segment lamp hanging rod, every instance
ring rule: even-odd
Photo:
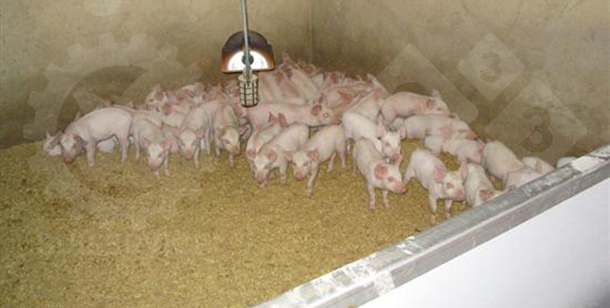
[[[249,41],[248,19],[247,12],[246,0],[240,0],[241,6],[242,18],[244,30],[244,50],[245,66],[245,70],[244,72],[246,76],[247,81],[249,81],[251,74],[250,54]]]

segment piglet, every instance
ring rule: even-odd
[[[526,167],[521,160],[520,161],[513,152],[501,142],[497,141],[491,141],[486,144],[483,150],[483,165],[492,175],[506,183],[509,173],[520,170]]]
[[[43,142],[43,151],[49,155],[52,156],[58,156],[62,155],[62,149],[60,143],[59,145],[59,141],[61,137],[61,132],[59,132],[54,135],[52,135],[47,132],[45,132],[46,137],[44,141]]]
[[[205,107],[200,106],[190,110],[182,123],[182,128],[177,133],[180,143],[180,147],[184,156],[188,160],[194,160],[196,166],[199,167],[199,155],[202,143],[204,145],[207,152],[209,155],[211,149],[212,129],[212,119]]]
[[[269,116],[269,120],[270,124],[263,128],[262,129],[254,130],[252,134],[248,140],[246,148],[246,155],[249,162],[251,162],[259,151],[262,146],[271,140],[279,134],[284,128],[289,127],[284,116],[281,112],[277,117],[270,113]]]
[[[170,145],[169,153],[174,154],[179,154],[180,152],[180,142],[177,136],[176,135],[176,131],[180,131],[180,128],[167,125],[161,125],[161,130],[165,139],[169,141]]]
[[[477,135],[471,130],[467,123],[464,122],[458,118],[439,115],[415,115],[403,120],[404,119],[395,119],[390,126],[398,130],[402,138],[415,139],[422,140],[431,135],[437,135],[447,139],[453,137],[465,139],[476,139]]]
[[[341,160],[342,167],[345,168],[346,142],[345,132],[342,126],[336,125],[324,126],[306,143],[295,152],[285,152],[288,161],[292,161],[295,180],[301,180],[308,176],[307,188],[306,192],[308,197],[312,195],[313,191],[313,184],[318,172],[320,163],[324,162],[328,160],[328,171],[330,172],[333,168],[334,162],[338,153]]]
[[[60,138],[56,138],[55,141],[50,143],[49,146],[54,147],[59,143],[62,149],[62,154],[64,162],[71,163],[77,155],[84,150],[86,153],[89,166],[92,167],[95,165],[95,154],[97,143],[115,136],[118,140],[121,147],[121,161],[126,162],[129,143],[128,138],[132,120],[131,114],[124,110],[111,107],[93,111],[77,120],[68,126]]]
[[[377,121],[378,116],[381,108],[384,103],[384,99],[383,90],[377,89],[363,98],[358,102],[345,111],[350,112],[358,113],[373,121]]]
[[[224,105],[218,109],[215,115],[214,114],[213,124],[215,147],[215,152],[217,157],[221,156],[219,152],[223,149],[229,152],[229,160],[231,168],[234,168],[234,157],[239,155],[241,150],[240,143],[240,133],[243,133],[242,129],[239,125],[238,120],[232,107],[228,105]]]
[[[495,189],[491,182],[487,177],[484,169],[481,165],[473,164],[467,164],[468,172],[464,185],[466,195],[466,199],[469,205],[476,207],[486,202],[499,194]]]
[[[539,173],[543,175],[551,172],[555,170],[555,168],[551,165],[545,161],[537,157],[533,156],[526,156],[521,159],[524,164],[529,167],[535,170]]]
[[[263,145],[259,151],[252,160],[252,167],[255,180],[262,185],[266,183],[269,172],[276,168],[279,168],[282,183],[286,182],[286,171],[288,163],[285,156],[285,152],[293,152],[300,148],[308,139],[309,130],[307,126],[300,124],[294,124],[283,131],[267,143]]]
[[[464,139],[457,137],[453,137],[446,140],[441,136],[437,135],[431,135],[425,138],[425,145],[429,150],[435,154],[439,154],[441,152],[447,153],[455,156],[460,163],[469,163],[482,164],[482,152],[485,145],[481,142],[476,140]]]
[[[315,83],[308,74],[299,68],[292,68],[288,70],[287,74],[290,79],[294,84],[302,95],[304,97],[309,100],[313,100],[318,97],[319,89]]]
[[[466,199],[463,182],[467,175],[468,169],[464,163],[458,171],[447,171],[445,165],[433,154],[427,150],[417,149],[411,155],[408,167],[403,178],[406,184],[414,177],[418,179],[422,186],[428,190],[430,206],[433,213],[431,217],[433,223],[436,222],[437,199],[444,199],[446,217],[450,218],[450,211],[453,201],[462,201]]]
[[[283,99],[284,95],[283,91],[279,83],[277,76],[275,72],[262,72],[258,74],[259,80],[259,84],[261,100],[266,101],[273,101]]]
[[[399,164],[402,159],[401,150],[402,150],[399,133],[390,131],[381,123],[377,124],[373,121],[358,113],[352,112],[346,112],[343,116],[342,121],[342,125],[345,129],[347,139],[357,140],[361,138],[365,138],[371,141],[377,150],[382,153],[385,158],[390,159],[392,164],[396,162]]]
[[[430,96],[423,96],[418,94],[407,92],[397,92],[386,98],[384,103],[380,111],[386,125],[390,125],[397,117],[404,118],[414,115],[441,115],[448,116],[450,112],[446,104],[437,90],[433,90]]]
[[[397,165],[386,163],[381,153],[376,149],[374,144],[370,140],[361,138],[356,140],[352,156],[354,167],[358,169],[365,178],[367,182],[367,189],[369,196],[369,209],[374,209],[376,201],[375,198],[375,187],[382,190],[383,203],[386,208],[389,208],[388,191],[391,191],[397,194],[404,194],[408,189],[401,179],[400,172]]]
[[[542,174],[535,170],[526,166],[518,170],[508,173],[506,183],[505,181],[505,186],[507,190],[511,190],[523,185],[538,178],[542,176]]]
[[[561,157],[556,163],[556,168],[560,168],[568,164],[577,159],[577,157]]]
[[[134,122],[131,129],[134,141],[136,160],[139,160],[140,154],[140,149],[144,149],[147,156],[147,164],[150,170],[155,172],[155,174],[159,179],[159,168],[163,163],[165,176],[169,176],[169,171],[168,167],[169,159],[169,153],[171,149],[171,141],[165,138],[161,129],[161,128],[149,120],[143,119]]]
[[[522,161],[518,159],[516,155],[502,143],[498,141],[493,141],[486,144],[483,150],[483,165],[491,174],[504,182],[505,186],[509,191],[541,176],[541,174],[535,170],[525,165]]]
[[[276,114],[280,113],[284,114],[286,120],[289,125],[297,123],[313,127],[322,125],[339,124],[339,118],[323,103],[317,102],[311,105],[297,105],[285,103],[270,103],[260,104],[247,110],[247,116],[254,130],[264,127],[269,124],[268,119],[268,113]]]

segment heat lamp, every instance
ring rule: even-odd
[[[258,91],[258,78],[254,72],[274,70],[275,66],[272,46],[263,35],[255,31],[249,31],[248,26],[247,8],[245,0],[240,0],[243,25],[243,31],[236,32],[228,38],[222,49],[222,56],[221,67],[223,73],[243,73],[238,77],[240,94],[240,102],[243,107],[253,107],[257,105],[259,100]]]

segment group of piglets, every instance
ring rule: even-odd
[[[485,170],[504,182],[507,189],[512,189],[554,169],[549,164],[535,157],[526,157],[520,160],[502,143],[495,141],[485,144],[456,114],[452,114],[438,91],[432,90],[429,96],[406,92],[390,94],[374,76],[351,78],[340,72],[323,71],[314,65],[292,60],[288,55],[284,55],[283,62],[276,71],[259,73],[259,92],[261,100],[257,106],[246,109],[239,104],[239,90],[236,82],[224,82],[214,86],[195,83],[173,91],[163,91],[160,85],[156,85],[141,104],[113,105],[104,101],[94,110],[83,116],[78,116],[65,130],[54,135],[47,134],[43,149],[50,155],[61,156],[66,163],[71,163],[79,153],[86,153],[89,166],[94,166],[96,150],[111,152],[119,144],[122,162],[127,159],[129,145],[133,144],[137,161],[142,149],[146,153],[147,165],[159,177],[160,166],[168,177],[170,154],[179,154],[198,166],[200,151],[210,154],[213,143],[217,157],[224,151],[228,152],[230,166],[235,167],[234,159],[241,154],[241,143],[246,142],[245,154],[254,180],[265,186],[273,169],[278,169],[281,182],[286,182],[288,165],[292,163],[293,175],[296,180],[307,179],[306,194],[311,197],[320,165],[328,161],[328,171],[332,171],[337,155],[346,168],[346,157],[351,150],[354,172],[358,170],[366,180],[369,194],[368,208],[375,208],[375,189],[381,189],[384,206],[388,207],[388,193],[405,194],[409,180],[416,178],[428,191],[434,220],[438,200],[443,199],[448,214],[453,201],[466,201],[473,206],[477,206],[499,194],[488,178]],[[403,139],[419,139],[425,144],[426,149],[419,149],[411,153],[404,176],[399,170],[404,158],[401,151]],[[442,152],[454,155],[461,164],[458,171],[449,171],[438,157]]]
[[[188,85],[176,91],[163,91],[160,85],[155,85],[142,104],[114,105],[106,101],[101,102],[95,109],[83,116],[77,115],[74,121],[66,127],[64,131],[53,135],[48,134],[44,143],[44,149],[48,154],[63,157],[64,162],[70,163],[82,152],[86,153],[89,166],[94,167],[96,150],[112,152],[117,144],[121,147],[121,160],[126,162],[129,144],[133,144],[135,152],[135,159],[139,161],[141,149],[145,152],[148,167],[159,177],[159,169],[163,166],[164,175],[169,176],[169,162],[170,154],[180,154],[187,160],[198,166],[200,153],[203,150],[210,154],[211,144],[215,144],[217,157],[222,149],[229,153],[231,165],[233,165],[233,157],[240,154],[240,143],[249,128],[244,123],[246,115],[236,99],[237,83],[222,83],[214,87],[198,84]]]

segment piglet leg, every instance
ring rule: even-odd
[[[95,165],[95,158],[96,144],[93,142],[89,142],[86,146],[85,151],[86,149],[86,154],[88,162],[89,167],[94,167]]]
[[[368,206],[370,210],[374,210],[375,208],[375,190],[373,186],[371,185],[367,185],[367,189],[369,196],[369,202]]]
[[[384,206],[386,209],[389,208],[388,191],[389,190],[383,189],[382,192],[383,202]]]
[[[453,200],[451,199],[446,199],[444,200],[445,208],[445,216],[447,219],[451,217],[451,213],[450,211],[452,206]]]
[[[336,158],[336,153],[333,153],[330,158],[329,161],[327,171],[330,172],[331,172],[334,166],[334,162]]]
[[[312,166],[312,170],[310,175],[309,176],[307,184],[307,190],[306,192],[308,197],[311,197],[313,193],[313,185],[316,178],[319,170],[319,164],[316,163],[316,164]]]
[[[121,162],[123,162],[127,161],[128,150],[129,144],[129,140],[127,136],[119,138],[118,139],[121,149]]]

